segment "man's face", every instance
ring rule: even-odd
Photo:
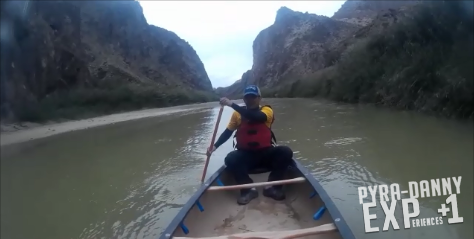
[[[258,107],[260,103],[260,96],[259,96],[252,94],[247,94],[249,95],[245,95],[243,99],[247,107],[250,108]]]

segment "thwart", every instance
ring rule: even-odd
[[[213,237],[174,237],[174,239],[289,239],[298,238],[311,235],[316,235],[328,233],[337,231],[337,229],[333,223],[327,224],[311,228],[302,229],[294,230],[278,231],[256,232],[245,233],[230,235],[221,236]]]

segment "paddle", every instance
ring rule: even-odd
[[[216,122],[214,131],[212,137],[210,147],[211,149],[214,145],[215,141],[215,139],[220,121],[224,107],[225,106],[221,105],[218,115],[217,121]],[[205,178],[209,162],[210,158],[210,155],[208,155],[206,160],[202,176],[201,181],[201,183],[203,183]]]

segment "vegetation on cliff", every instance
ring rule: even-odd
[[[51,119],[72,119],[150,107],[157,107],[207,101],[217,99],[206,71],[196,52],[189,44],[174,33],[162,28],[148,25],[138,1],[42,1],[34,2],[2,1],[2,37],[1,120],[18,121],[41,121]]]
[[[86,88],[79,88],[57,92],[37,102],[24,102],[26,103],[13,109],[18,121],[41,122],[51,120],[78,119],[98,116],[102,115],[148,108],[164,107],[194,103],[200,103],[218,100],[218,95],[204,91],[172,88],[168,89],[159,87],[153,84],[125,84],[114,86],[102,86]]]
[[[437,113],[448,116],[464,117],[472,117],[474,113],[473,89],[473,26],[472,3],[468,1],[433,1],[420,4],[413,7],[407,15],[390,26],[383,31],[365,36],[349,47],[340,55],[334,65],[321,70],[311,76],[298,79],[298,75],[290,76],[298,80],[274,88],[264,89],[265,97],[325,97],[340,101],[354,103],[370,103],[403,109]]]

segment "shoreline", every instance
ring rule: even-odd
[[[61,122],[50,122],[42,124],[26,122],[22,122],[11,124],[1,124],[0,143],[1,147],[47,137],[54,135],[101,126],[127,121],[152,117],[162,116],[182,112],[189,110],[194,110],[207,108],[211,108],[219,106],[219,102],[208,102],[206,103],[192,104],[177,106],[140,110],[95,117],[91,118]]]

